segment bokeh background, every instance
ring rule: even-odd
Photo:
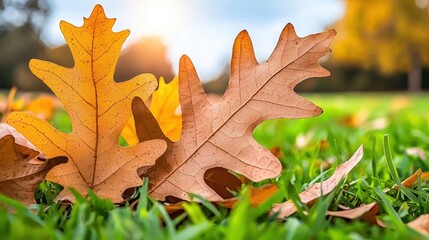
[[[429,89],[429,0],[305,0],[301,1],[269,0],[265,1],[249,0],[230,1],[165,0],[83,1],[44,0],[0,0],[0,89],[9,89],[14,86],[23,91],[48,91],[47,87],[28,70],[28,62],[32,57],[52,61],[61,65],[73,67],[73,59],[59,29],[60,19],[79,26],[83,23],[82,18],[89,16],[94,5],[98,3],[102,4],[108,17],[118,18],[114,30],[131,29],[131,35],[125,44],[116,69],[116,81],[124,81],[142,72],[150,72],[169,81],[177,74],[179,57],[184,53],[191,57],[205,86],[207,93],[223,93],[228,81],[230,56],[234,39],[240,30],[247,29],[251,35],[259,62],[268,58],[276,43],[282,28],[289,22],[294,23],[298,35],[303,36],[330,28],[335,28],[338,34],[331,46],[333,53],[320,61],[333,75],[323,79],[305,81],[299,85],[297,90],[318,92],[333,91],[411,91],[416,92]]]

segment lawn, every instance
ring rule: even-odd
[[[94,195],[87,199],[79,198],[73,205],[53,203],[56,186],[47,182],[43,183],[35,194],[40,204],[28,207],[0,195],[0,237],[8,239],[143,239],[335,239],[398,239],[403,238],[426,239],[404,225],[425,213],[429,213],[428,182],[422,179],[410,190],[378,191],[395,186],[395,168],[401,182],[420,168],[424,172],[429,171],[429,163],[426,158],[429,147],[429,114],[427,110],[429,95],[375,94],[309,94],[303,95],[324,109],[322,116],[308,119],[290,120],[273,120],[265,122],[256,129],[254,135],[258,142],[275,152],[282,162],[284,169],[280,177],[271,180],[281,188],[270,200],[256,207],[250,207],[248,186],[244,186],[239,196],[239,203],[231,210],[202,200],[202,204],[192,203],[183,204],[184,211],[169,216],[163,205],[151,199],[145,186],[140,189],[138,206],[133,210],[126,206],[119,207]],[[364,157],[337,189],[310,207],[300,204],[297,195],[313,183],[326,179],[332,174],[335,167],[349,159],[362,143],[364,148]],[[326,210],[337,210],[343,207],[351,208],[375,201],[380,202],[381,210],[377,218],[385,224],[384,228],[359,220],[347,221],[342,219],[325,216]],[[273,201],[296,200],[300,211],[284,221],[278,221],[268,214]],[[64,131],[70,131],[70,124],[66,114],[60,110],[56,110],[51,124]],[[385,157],[386,146],[390,146],[392,157]],[[257,186],[263,183],[250,183]]]

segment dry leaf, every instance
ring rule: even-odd
[[[401,182],[402,186],[409,188],[417,184],[419,176],[420,176],[423,181],[425,179],[422,177],[422,173],[421,169],[419,169],[407,178]],[[399,189],[399,186],[395,184],[394,188],[397,190]]]
[[[378,225],[385,228],[385,224],[380,220],[375,217],[379,211],[379,205],[375,202],[371,202],[373,203],[366,204],[356,208],[342,211],[327,211],[327,215],[331,216],[344,218],[349,219],[354,219],[359,218],[370,223]],[[420,176],[422,180],[426,180],[429,176],[429,174],[422,173],[422,172],[419,168],[418,170],[402,182],[402,185],[407,188],[411,187],[417,183],[419,176]],[[399,187],[395,184],[394,188],[399,190]],[[384,192],[389,191],[389,189],[385,189]]]
[[[48,171],[55,166],[67,162],[67,157],[58,157],[46,160],[45,164],[32,164],[28,161],[36,156],[40,153],[32,149],[19,145],[15,142],[15,138],[11,135],[7,135],[0,138],[0,193],[10,197],[21,201],[26,204],[34,203],[34,191],[45,178]]]
[[[150,110],[156,120],[159,124],[161,129],[165,135],[171,140],[175,142],[179,140],[182,129],[182,123],[181,110],[179,105],[178,86],[178,78],[176,77],[170,82],[167,84],[162,76],[159,81],[159,85],[157,90],[153,92],[151,101],[150,106]],[[129,145],[134,145],[139,142],[138,138],[136,134],[134,118],[132,116],[128,121],[124,129],[121,134]]]
[[[132,115],[127,122],[123,130],[122,130],[120,135],[124,138],[128,146],[133,146],[139,143],[139,141],[135,132],[135,123],[134,118]]]
[[[226,169],[220,167],[216,167],[207,170],[204,175],[204,179],[207,185],[211,188],[220,196],[224,199],[228,199],[234,197],[230,191],[235,191],[235,192],[239,191],[243,183],[247,182],[247,179],[240,179],[235,176]]]
[[[0,110],[1,120],[4,121],[10,113],[11,112],[17,110],[21,110],[23,106],[24,102],[22,99],[15,100],[15,96],[17,91],[17,88],[16,87],[12,87],[8,94],[8,95],[5,101],[0,101]]]
[[[25,111],[35,115],[42,119],[49,120],[51,119],[54,108],[59,105],[57,99],[47,94],[44,94],[35,98],[33,93],[28,92],[19,94],[19,97],[16,97],[17,88],[13,87],[10,91],[7,98],[4,102],[0,101],[0,113],[3,114],[1,121],[5,121],[10,113],[14,111]]]
[[[25,106],[25,110],[43,119],[51,119],[53,112],[55,104],[55,100],[50,96],[44,95],[46,96],[40,96],[33,100]]]
[[[320,58],[331,51],[328,46],[335,34],[335,30],[331,30],[301,38],[297,36],[292,25],[288,24],[283,30],[276,48],[267,62],[261,64],[257,62],[249,35],[245,30],[241,32],[234,43],[231,70],[230,82],[225,94],[221,100],[215,104],[210,103],[202,87],[200,80],[190,59],[186,55],[181,58],[179,66],[179,97],[182,110],[183,124],[182,135],[179,142],[168,144],[167,152],[159,159],[154,167],[143,171],[150,179],[150,194],[154,197],[162,200],[169,195],[184,199],[188,199],[189,192],[201,195],[210,201],[218,201],[222,199],[215,191],[208,186],[204,180],[204,173],[211,168],[220,167],[236,172],[254,181],[259,181],[275,177],[280,173],[282,168],[280,162],[269,151],[258,144],[252,137],[253,130],[262,121],[275,118],[299,118],[316,116],[322,113],[321,109],[309,101],[297,95],[293,90],[296,85],[307,78],[328,76],[329,72],[318,64]],[[140,130],[136,127],[140,141],[152,138],[146,134],[157,127],[150,125]],[[144,125],[145,118],[136,119],[136,125]],[[155,136],[160,137],[163,132],[158,132]]]
[[[16,145],[31,149],[37,152],[38,154],[31,159],[30,158],[30,162],[32,161],[37,164],[37,157],[45,159],[48,158],[42,153],[30,142],[20,133],[14,128],[11,126],[5,123],[0,123],[0,138],[1,138],[7,135],[11,135],[14,137]]]
[[[177,77],[176,77],[167,84],[162,77],[159,81],[159,87],[152,95],[150,107],[150,110],[159,124],[162,131],[168,138],[174,142],[177,142],[180,138],[182,130],[182,116],[180,107],[179,102],[179,81]]]
[[[277,192],[279,188],[274,184],[266,184],[266,185],[259,187],[250,189],[250,202],[251,206],[255,207],[261,204],[266,201]],[[232,199],[227,199],[222,201],[214,202],[225,207],[229,208],[233,208],[237,202],[239,200],[236,198],[230,198]]]
[[[341,181],[356,165],[362,159],[363,155],[363,149],[361,145],[358,150],[354,154],[348,161],[343,163],[336,168],[332,176],[328,179],[322,182],[313,185],[304,191],[299,195],[301,202],[305,204],[310,204],[322,196],[325,196],[335,189]],[[278,219],[284,219],[296,212],[296,208],[292,201],[289,201],[282,203],[274,205],[271,211],[272,214],[278,214]]]
[[[88,19],[84,18],[84,23],[82,27],[77,27],[63,21],[59,24],[76,62],[74,68],[64,68],[53,63],[37,60],[31,60],[30,65],[32,72],[51,88],[65,107],[71,119],[73,131],[69,134],[60,132],[47,123],[31,115],[23,113],[13,113],[9,115],[8,122],[16,128],[43,152],[49,157],[60,156],[68,156],[68,163],[55,168],[48,174],[47,179],[61,184],[66,188],[72,187],[85,196],[89,188],[101,197],[110,199],[115,202],[121,201],[121,194],[126,188],[141,185],[142,181],[135,170],[139,167],[153,165],[155,161],[165,150],[166,144],[161,140],[156,140],[144,142],[132,147],[122,148],[118,145],[119,135],[125,124],[131,115],[130,104],[135,95],[147,99],[156,86],[156,78],[150,74],[144,74],[125,82],[118,83],[113,80],[113,76],[120,49],[130,31],[123,31],[115,33],[111,30],[115,20],[106,18],[103,8],[98,4]],[[72,199],[71,193],[67,190],[60,193],[60,199]]]
[[[358,128],[362,126],[367,120],[369,116],[369,114],[368,110],[364,109],[362,110],[357,112],[346,116],[341,120],[341,123],[346,126],[352,128]]]
[[[327,215],[337,217],[353,220],[353,219],[357,219],[359,218],[363,220],[371,223],[376,224],[376,216],[379,212],[379,208],[378,203],[374,202],[372,203],[360,206],[359,207],[347,210],[339,211],[327,211]]]
[[[408,223],[407,226],[425,235],[429,235],[429,214],[425,214],[420,216],[414,220]]]
[[[427,160],[427,156],[425,150],[419,147],[408,147],[410,148],[406,148],[406,154],[412,156],[416,156],[420,158],[422,160]]]
[[[274,184],[266,184],[266,185],[259,187],[256,188],[252,187],[250,189],[250,203],[252,207],[255,207],[261,204],[266,201],[271,197],[278,191],[278,187]],[[239,200],[239,198],[231,198],[229,199],[212,202],[212,203],[216,204],[221,205],[227,208],[233,208]],[[184,202],[179,203],[164,205],[166,209],[170,214],[180,210],[183,210],[182,203]]]

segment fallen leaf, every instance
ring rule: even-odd
[[[0,116],[2,121],[4,121],[10,113],[11,112],[17,110],[21,110],[23,106],[24,102],[22,99],[15,100],[15,96],[17,91],[17,88],[16,87],[12,87],[8,94],[8,95],[5,101],[0,102]]]
[[[308,205],[311,204],[320,197],[325,196],[335,189],[336,187],[341,181],[357,164],[362,159],[363,155],[363,149],[361,145],[358,150],[354,154],[348,161],[343,163],[336,168],[332,176],[326,180],[322,182],[314,184],[301,193],[299,195],[301,202]],[[290,200],[284,203],[274,204],[270,214],[277,214],[278,219],[284,219],[295,213],[297,210],[293,202]]]
[[[140,131],[136,132],[139,136],[140,141],[146,141],[152,139],[164,139],[166,142],[168,147],[170,147],[175,143],[165,136],[157,121],[145,104],[140,98],[134,98],[132,104],[132,108],[134,119],[136,119],[136,128]],[[247,181],[247,178],[242,180],[239,179],[231,173],[227,169],[219,167],[215,167],[207,170],[204,174],[204,180],[217,194],[223,198],[231,198],[232,194],[228,190],[238,191],[243,183]],[[175,202],[184,200],[168,194],[164,200],[168,202],[173,198]],[[148,168],[140,168],[138,172],[141,177],[147,176]],[[164,154],[161,158],[167,157]],[[149,186],[152,184],[149,181]]]
[[[215,104],[219,102],[221,99],[223,97],[217,94],[207,94],[207,97],[210,103]]]
[[[68,134],[60,132],[48,123],[29,114],[15,112],[9,115],[8,122],[30,140],[39,149],[49,157],[62,156],[67,156],[69,160],[67,164],[56,167],[46,176],[48,180],[59,183],[65,187],[65,191],[61,192],[59,198],[72,200],[73,196],[67,188],[72,187],[86,197],[88,189],[92,189],[98,196],[117,202],[122,200],[121,195],[124,190],[130,187],[142,185],[142,181],[135,170],[140,167],[153,165],[156,159],[165,151],[166,145],[161,139],[143,142],[133,147],[121,148],[118,144],[119,135],[131,115],[130,103],[136,95],[146,100],[157,85],[155,77],[150,74],[143,74],[125,82],[115,82],[113,76],[121,47],[130,31],[112,32],[112,27],[115,21],[106,17],[102,7],[97,4],[88,19],[84,17],[84,23],[82,27],[77,27],[63,21],[59,24],[73,55],[76,65],[72,68],[66,68],[52,63],[39,60],[30,60],[30,67],[31,71],[51,88],[64,106],[70,117],[73,130]]]
[[[48,120],[49,119],[51,119],[53,112],[55,104],[55,103],[54,99],[50,96],[44,95],[45,96],[40,96],[33,100],[24,107],[24,111],[25,110],[35,115],[40,118]]]
[[[382,221],[376,218],[376,217],[379,212],[379,205],[375,202],[371,202],[373,203],[366,204],[356,208],[342,211],[327,211],[327,215],[331,216],[344,218],[349,219],[355,219],[359,218],[367,222],[384,227],[386,226]],[[423,173],[419,168],[418,170],[406,179],[401,182],[403,186],[409,188],[413,186],[417,183],[419,176],[423,180],[429,179],[429,174],[423,175],[428,172]],[[395,184],[394,188],[399,190],[399,187]],[[384,192],[388,192],[390,190],[389,188],[384,190]]]
[[[139,143],[135,130],[135,123],[133,115],[127,122],[125,125],[124,129],[122,130],[120,135],[124,138],[127,143],[128,146],[133,146]]]
[[[179,81],[177,76],[171,81],[167,84],[161,76],[159,82],[159,87],[152,95],[150,107],[150,110],[159,124],[162,131],[168,138],[174,142],[177,142],[180,138],[182,130],[182,116],[180,107],[179,102]]]
[[[34,161],[34,163],[37,163],[36,159],[37,157],[44,158],[48,158],[42,153],[30,142],[20,133],[14,128],[11,126],[5,123],[0,123],[0,138],[1,138],[7,135],[11,135],[14,137],[16,145],[31,149],[37,152],[38,154],[29,160],[31,161],[29,162]]]
[[[171,140],[175,142],[179,140],[181,135],[182,127],[182,120],[179,102],[178,89],[178,78],[176,77],[171,81],[169,83],[165,83],[165,79],[161,77],[159,81],[159,85],[157,90],[153,92],[152,97],[150,104],[150,110],[154,117],[157,121],[161,129],[165,135]],[[136,133],[135,126],[134,117],[131,117],[128,121],[124,129],[121,134],[129,145],[136,145],[139,141]]]
[[[340,211],[327,211],[327,215],[330,216],[353,220],[358,218],[371,223],[376,224],[376,216],[379,212],[379,208],[378,203],[374,202],[372,203],[363,205],[352,209]]]
[[[408,223],[407,226],[425,235],[429,235],[429,214],[425,214],[420,216],[414,220]]]
[[[274,184],[266,184],[266,185],[259,187],[252,187],[250,190],[250,203],[252,207],[255,207],[266,201],[278,191],[280,189]],[[236,204],[238,200],[238,198],[230,198],[232,199],[228,199],[216,202],[215,203],[223,206],[229,208],[233,208]]]
[[[179,142],[168,144],[167,151],[157,162],[155,166],[144,171],[150,180],[149,192],[154,198],[162,200],[169,195],[188,200],[188,193],[198,194],[210,201],[219,201],[223,199],[204,182],[204,173],[210,168],[221,167],[240,174],[253,181],[259,181],[278,176],[282,168],[279,160],[254,140],[252,136],[254,128],[265,120],[276,118],[300,118],[320,115],[322,110],[309,101],[297,95],[293,90],[297,84],[308,78],[328,76],[329,72],[318,64],[319,59],[331,51],[328,46],[335,34],[334,29],[302,38],[297,37],[293,25],[289,24],[284,28],[277,45],[268,61],[261,64],[257,62],[249,35],[246,31],[242,31],[235,40],[231,65],[230,83],[223,98],[216,104],[210,103],[202,87],[201,82],[191,61],[186,55],[182,57],[179,64],[179,95],[183,121],[182,135]],[[140,140],[152,139],[146,133],[160,128],[153,125],[138,128],[144,125],[145,118],[138,119],[135,115],[137,134]],[[156,136],[160,137],[164,134],[158,131]]]
[[[369,114],[368,110],[365,109],[346,116],[342,119],[341,123],[346,126],[352,128],[357,128],[361,126],[367,121]]]
[[[209,187],[213,189],[216,193],[224,199],[228,199],[234,197],[230,191],[234,191],[236,192],[240,190],[242,184],[246,182],[246,179],[241,180],[235,176],[226,169],[220,167],[216,167],[207,170],[204,175],[204,180]]]
[[[278,187],[274,184],[266,184],[266,185],[259,187],[250,187],[250,206],[255,207],[261,204],[266,201],[271,197],[278,191]],[[224,200],[211,202],[214,204],[220,205],[225,207],[228,208],[233,208],[239,200],[239,198],[232,198]],[[164,205],[164,206],[168,213],[173,213],[180,210],[184,210],[182,206],[183,202],[179,202],[179,203],[172,204],[168,204]]]
[[[58,165],[67,162],[67,157],[59,157],[48,159],[42,164],[32,164],[28,161],[36,156],[40,153],[32,149],[19,145],[15,142],[15,138],[11,135],[7,135],[0,138],[0,193],[12,198],[19,200],[26,204],[30,204],[35,203],[34,196],[34,191],[44,179],[49,170]]]
[[[409,188],[417,184],[419,176],[420,176],[423,181],[425,179],[422,177],[422,173],[421,169],[419,169],[407,178],[400,183],[404,186],[404,187]],[[398,190],[399,188],[399,186],[395,184],[394,188]]]
[[[407,148],[406,151],[407,155],[413,156],[417,156],[418,157],[422,160],[427,160],[427,156],[425,151],[423,151],[425,150],[419,147],[409,147],[411,148]]]

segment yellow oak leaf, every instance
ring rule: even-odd
[[[165,135],[167,137],[174,142],[179,141],[182,128],[182,118],[180,110],[179,99],[179,82],[177,76],[170,83],[165,83],[165,79],[161,77],[159,81],[159,85],[157,90],[152,94],[152,99],[150,105],[150,110],[152,114],[159,124],[161,129]],[[136,133],[135,126],[134,117],[131,117],[127,123],[124,129],[121,134],[129,145],[136,145],[139,141]]]
[[[24,135],[39,149],[49,157],[66,156],[70,159],[67,163],[54,168],[48,174],[47,179],[62,184],[66,189],[60,194],[59,199],[74,199],[67,189],[71,186],[86,197],[88,189],[92,189],[99,196],[117,202],[122,200],[121,194],[125,189],[142,184],[142,180],[138,175],[136,170],[141,167],[154,165],[155,161],[166,149],[165,141],[159,139],[143,142],[135,146],[123,148],[118,145],[119,135],[125,124],[131,115],[131,101],[136,95],[146,100],[156,87],[156,78],[150,74],[143,74],[124,82],[115,82],[113,77],[120,50],[125,40],[129,34],[128,30],[117,32],[112,31],[115,20],[107,18],[102,7],[97,4],[89,18],[84,18],[84,23],[82,27],[76,27],[62,20],[60,27],[70,48],[76,64],[73,68],[66,68],[49,62],[38,60],[30,60],[30,70],[52,89],[64,106],[70,117],[72,124],[72,132],[67,134],[57,130],[47,122],[25,113],[13,113],[9,115],[8,122]]]
[[[179,81],[176,76],[172,81],[166,84],[163,78],[160,78],[159,85],[158,89],[152,94],[152,98],[150,106],[150,110],[159,124],[162,131],[168,138],[174,142],[179,141],[182,129],[182,118],[179,100]]]
[[[25,110],[30,112],[44,119],[51,119],[55,104],[54,100],[52,97],[48,96],[41,96],[29,102],[27,106],[25,106]]]
[[[132,115],[127,122],[124,128],[121,133],[121,135],[126,141],[128,145],[129,146],[133,146],[139,143],[139,141],[136,134],[134,117]]]

